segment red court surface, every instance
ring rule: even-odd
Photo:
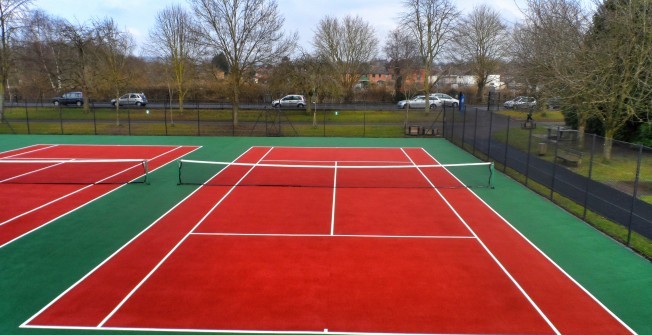
[[[124,183],[112,182],[112,178],[122,174],[126,178],[139,177],[140,171],[132,168],[135,163],[122,163],[112,166],[105,164],[86,164],[80,163],[71,168],[62,164],[45,163],[11,164],[0,164],[0,204],[3,204],[0,213],[0,248],[39,228],[55,219],[80,207],[124,185]],[[150,172],[197,149],[197,147],[181,146],[135,146],[113,145],[35,145],[28,147],[0,153],[0,160],[23,161],[46,160],[129,159],[147,160]],[[89,180],[99,181],[105,179],[105,183],[92,184]],[[30,183],[29,178],[39,179],[40,183]],[[47,178],[59,178],[60,184],[55,179],[50,184]],[[12,182],[21,179],[28,179],[25,183]]]
[[[302,174],[300,170],[273,175],[258,166],[229,166],[214,178],[231,179],[233,186],[202,186],[22,325],[27,328],[106,329],[203,332],[254,332],[433,334],[632,334],[631,330],[560,269],[467,188],[399,187],[401,181],[409,185],[456,179],[444,169],[396,169],[393,179],[368,170],[324,168]],[[348,165],[391,164],[420,165],[435,164],[436,160],[421,148],[323,148],[253,147],[235,161],[241,163],[276,163]],[[250,179],[301,179],[312,183],[319,175],[334,187],[243,186]]]

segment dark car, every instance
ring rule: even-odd
[[[66,92],[68,93],[64,93],[61,97],[56,97],[52,99],[52,103],[56,106],[63,105],[73,105],[82,106],[83,104],[83,96],[82,92]]]

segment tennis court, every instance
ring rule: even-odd
[[[169,146],[80,145],[47,145],[39,144],[0,153],[0,203],[12,205],[4,207],[0,214],[0,248],[58,218],[128,183],[146,183],[149,170],[154,170],[197,149],[197,147]]]
[[[251,146],[229,164],[188,160],[180,162],[177,188],[190,190],[187,195],[30,316],[20,327],[29,328],[91,330],[282,333],[332,333],[521,334],[631,334],[636,332],[472,191],[478,186],[485,193],[502,191],[491,187],[494,170],[487,164],[443,165],[423,147],[331,147]]]

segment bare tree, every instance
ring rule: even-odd
[[[203,54],[203,49],[199,39],[199,27],[194,18],[179,5],[171,5],[158,13],[156,19],[155,25],[152,31],[150,31],[150,44],[148,47],[148,52],[162,61],[166,64],[166,71],[172,80],[177,97],[179,106],[179,112],[183,114],[184,102],[185,98],[189,90],[189,83],[192,79],[192,75],[197,61]]]
[[[93,24],[94,37],[96,46],[95,55],[97,58],[98,75],[104,82],[115,99],[116,125],[120,126],[119,109],[119,103],[117,103],[121,93],[127,86],[131,77],[131,72],[126,67],[128,58],[131,54],[134,48],[133,38],[130,33],[120,30],[110,17],[100,21],[95,21]]]
[[[0,0],[0,120],[4,119],[4,98],[13,61],[13,55],[12,53],[14,41],[14,36],[20,27],[22,19],[32,1],[33,0]]]
[[[274,63],[290,53],[296,47],[296,35],[286,39],[282,31],[284,20],[278,11],[276,0],[189,0],[194,10],[195,14],[203,24],[205,43],[217,53],[221,52],[225,55],[229,65],[229,71],[228,76],[231,81],[231,95],[234,126],[238,125],[238,115],[241,87],[249,74],[254,73],[257,65]]]
[[[334,68],[346,101],[353,101],[353,87],[366,72],[370,61],[376,56],[378,41],[370,24],[358,16],[347,16],[342,20],[327,15],[318,24],[313,43],[317,53],[329,61]]]
[[[60,34],[61,29],[64,25],[64,20],[51,16],[40,10],[34,10],[29,13],[25,20],[20,39],[21,41],[21,46],[18,52],[23,81],[28,82],[34,92],[35,90],[42,99],[44,91],[49,93],[58,92],[62,85],[61,79],[60,66],[62,46]]]
[[[586,91],[591,98],[590,102],[605,131],[605,142],[602,154],[607,161],[611,158],[612,143],[615,134],[630,121],[636,119],[642,110],[649,108],[652,94],[652,3],[648,0],[608,0],[603,3],[594,17],[593,25],[588,35],[585,59],[591,66],[586,77]]]
[[[89,98],[95,77],[95,55],[92,54],[95,50],[95,44],[93,32],[93,28],[85,24],[78,24],[66,23],[61,32],[63,40],[68,49],[64,51],[63,57],[66,57],[67,61],[61,63],[62,81],[65,85],[79,88],[83,95],[83,106],[85,112],[89,112],[90,108],[89,103]]]
[[[427,100],[430,92],[430,85],[431,69],[435,62],[442,54],[445,47],[452,38],[455,29],[457,25],[457,20],[460,14],[454,5],[450,0],[404,0],[405,11],[401,15],[400,23],[410,30],[417,42],[419,55],[425,74],[423,89]],[[425,107],[426,112],[429,112],[430,104],[426,102]]]
[[[403,85],[405,80],[404,75],[410,73],[414,66],[417,55],[417,43],[412,34],[401,25],[390,32],[383,50],[388,60],[388,66],[393,74],[394,78],[394,96],[396,101],[402,100],[407,98],[403,92]]]
[[[479,102],[482,98],[485,86],[490,75],[496,72],[500,64],[507,57],[511,39],[510,32],[507,26],[503,21],[499,12],[484,4],[475,7],[468,15],[460,20],[460,24],[456,30],[451,55],[458,63],[467,63],[476,79],[477,87],[476,97]]]

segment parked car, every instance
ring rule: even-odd
[[[125,105],[130,105],[143,106],[147,105],[148,102],[145,94],[143,93],[128,93],[118,98],[118,101],[117,101],[120,106]],[[116,99],[112,99],[111,103],[114,107],[116,103]]]
[[[406,108],[408,103],[411,99],[405,99],[407,100],[402,100],[397,103],[397,107],[400,109],[402,109]],[[418,96],[414,96],[412,99],[422,98],[425,96],[423,95],[416,95]]]
[[[446,106],[458,107],[459,105],[459,100],[452,97],[446,94],[440,93],[434,93],[430,96],[433,96],[437,98],[442,101],[442,104]]]
[[[82,92],[68,92],[61,95],[63,96],[52,98],[52,102],[55,106],[64,105],[69,105],[73,104],[78,106],[82,106],[83,104],[83,96]]]
[[[426,100],[425,96],[417,96],[411,100],[407,101],[407,105],[411,108],[417,109],[421,108],[425,108],[426,104]],[[429,105],[430,103],[430,108],[433,109],[437,107],[441,107],[443,102],[439,99],[437,97],[431,96],[430,96],[428,100]]]
[[[304,96],[302,95],[298,95],[294,94],[296,95],[288,95],[280,99],[272,101],[272,106],[275,107],[297,107],[302,108],[306,106],[306,102]]]
[[[511,100],[506,101],[504,104],[504,108],[509,109],[526,109],[533,108],[536,106],[537,102],[535,98],[533,97],[523,96],[519,96]]]
[[[559,97],[552,97],[554,98],[549,98],[547,101],[547,108],[550,109],[559,109],[561,106],[561,98]]]

